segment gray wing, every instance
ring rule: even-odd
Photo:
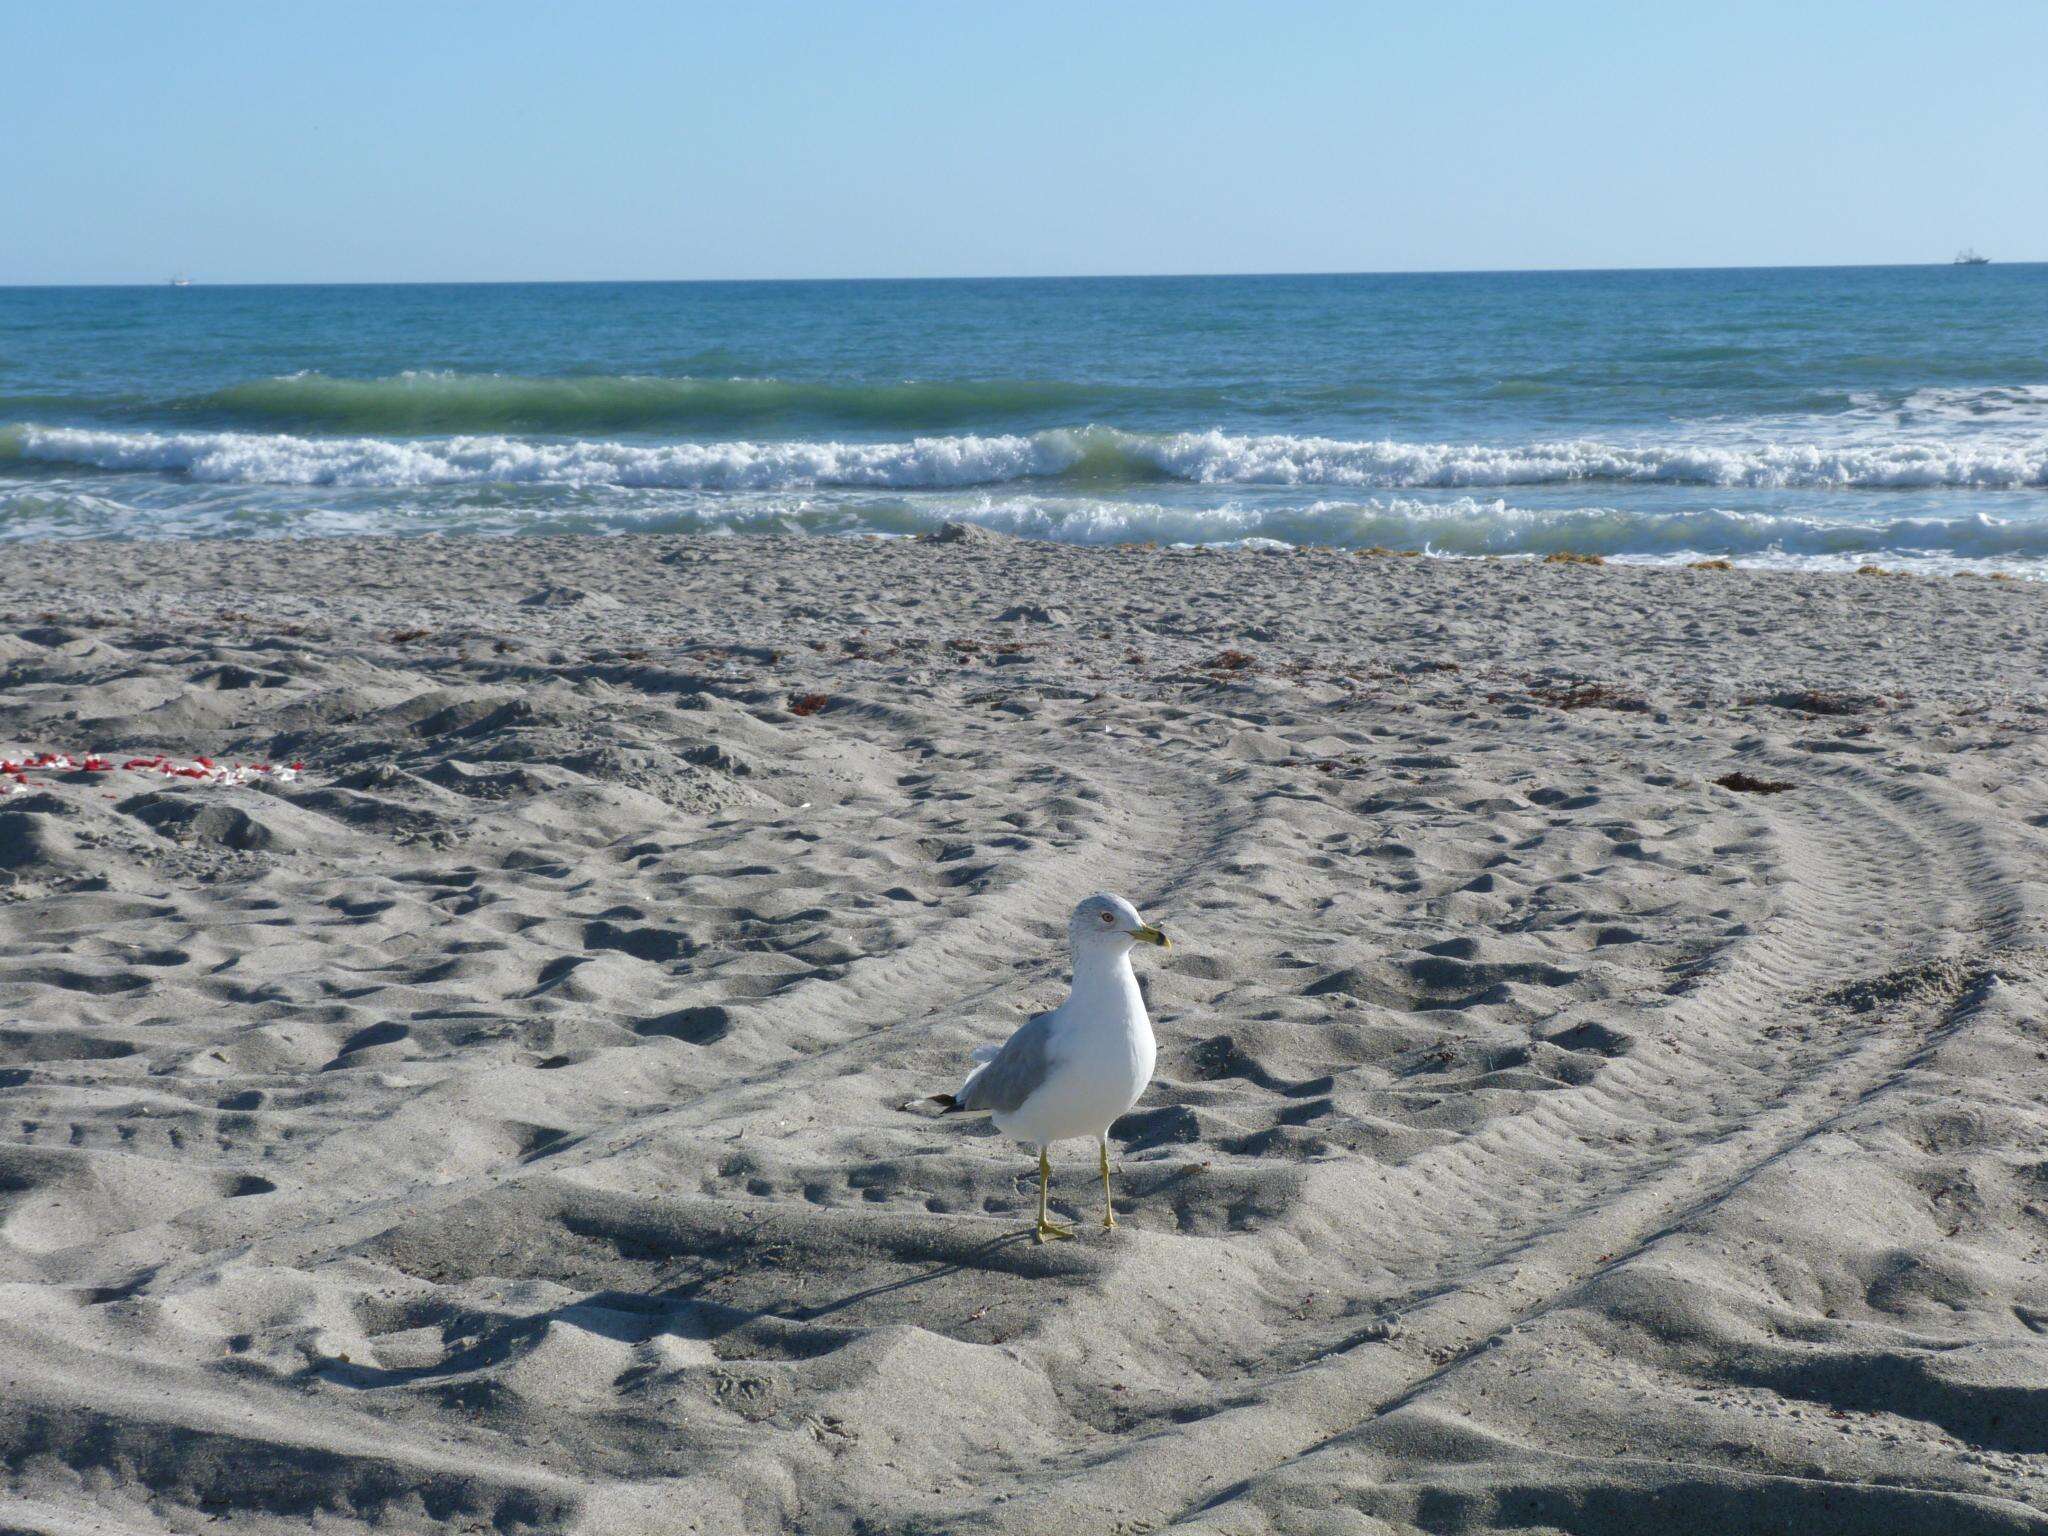
[[[1054,1010],[1034,1015],[1012,1035],[997,1054],[968,1077],[948,1113],[1013,1112],[1046,1080],[1050,1065],[1049,1041]]]

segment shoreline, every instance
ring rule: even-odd
[[[0,541],[0,548],[17,550],[39,546],[116,548],[190,545],[252,548],[282,544],[343,542],[401,546],[424,542],[610,541],[619,540],[862,543],[930,543],[949,527],[961,526],[997,541],[1075,551],[1162,553],[1172,555],[1304,555],[1372,559],[1395,558],[1475,564],[1570,564],[1656,571],[1725,569],[1785,575],[1884,575],[1935,578],[2038,580],[2048,576],[2048,561],[1953,554],[1928,555],[1899,550],[1796,556],[1754,551],[1725,554],[1689,549],[1658,553],[1590,551],[1567,545],[1506,551],[1469,551],[1444,548],[1290,542],[1258,535],[1202,541],[1128,540],[1065,540],[1018,533],[961,519],[948,519],[926,527],[898,530],[843,528],[792,533],[721,527],[699,531],[623,528],[424,529],[408,533],[358,531],[248,534],[207,532],[130,535],[41,536]]]

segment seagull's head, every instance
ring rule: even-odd
[[[1168,938],[1160,929],[1144,922],[1132,904],[1120,897],[1105,892],[1088,897],[1076,907],[1069,924],[1070,938],[1076,953],[1104,950],[1117,954],[1126,954],[1135,943],[1146,943],[1165,948],[1170,947]]]

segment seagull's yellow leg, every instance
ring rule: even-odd
[[[1104,1211],[1102,1226],[1106,1229],[1111,1229],[1117,1226],[1111,1195],[1110,1182],[1110,1168],[1106,1136],[1098,1139],[1100,1158],[1100,1167],[1104,1193]]]
[[[1041,1243],[1054,1239],[1066,1239],[1074,1236],[1071,1228],[1051,1222],[1048,1216],[1048,1205],[1050,1166],[1045,1146],[1041,1144],[1039,1164],[1041,1187],[1036,1234],[1036,1240]]]

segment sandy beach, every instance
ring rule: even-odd
[[[107,1533],[473,1530],[604,1533],[1288,1533],[2048,1533],[2048,594],[2030,581],[1040,545],[971,530],[950,539],[632,537],[19,544],[0,562],[0,756],[104,753],[110,770],[27,769],[0,805],[0,1532]],[[1093,1148],[1056,1147],[1054,1199],[1083,1236],[1037,1246],[1033,1154],[921,1103],[1064,987],[1066,913],[1093,890],[1125,894],[1176,943],[1137,962],[1160,1038],[1157,1079],[1113,1134],[1120,1228],[1096,1230]],[[304,768],[221,785],[118,766],[156,755]]]

